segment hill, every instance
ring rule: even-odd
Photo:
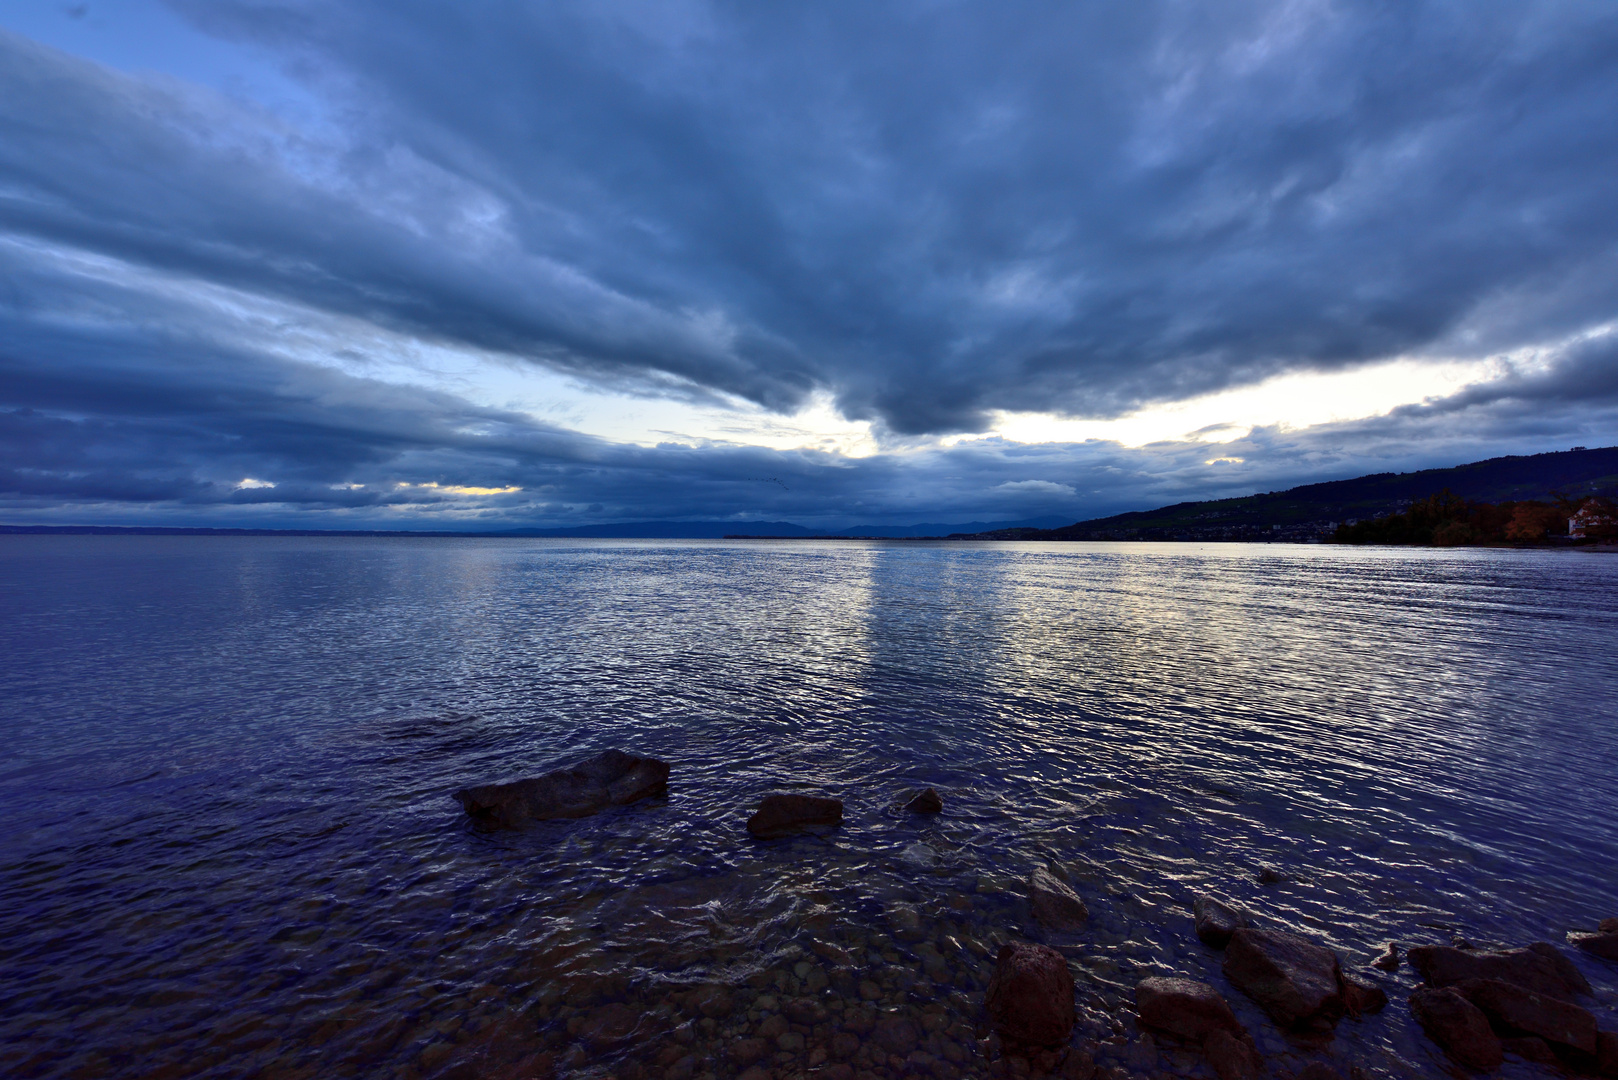
[[[1618,495],[1618,446],[1522,456],[1506,456],[1454,467],[1406,473],[1383,473],[1230,499],[1181,503],[1152,510],[1126,513],[1051,529],[1010,528],[950,536],[954,539],[1007,540],[1153,540],[1313,542],[1329,537],[1340,523],[1376,518],[1402,512],[1416,502],[1447,489],[1467,501],[1491,503],[1526,500],[1550,500],[1556,491],[1569,496]]]

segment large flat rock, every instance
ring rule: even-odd
[[[1281,1027],[1330,1027],[1345,1011],[1338,960],[1332,951],[1286,931],[1242,928],[1233,933],[1226,948],[1223,970],[1232,983],[1261,1006]]]
[[[456,792],[453,797],[481,824],[498,827],[513,827],[529,821],[589,816],[613,805],[624,805],[665,791],[671,767],[666,762],[610,750],[570,766],[536,777],[505,783],[472,787]]]
[[[1571,961],[1548,943],[1539,942],[1522,949],[1495,952],[1463,950],[1446,946],[1418,946],[1408,950],[1407,959],[1429,985],[1436,987],[1451,986],[1468,979],[1494,979],[1569,1002],[1578,994],[1591,994],[1591,987]]]

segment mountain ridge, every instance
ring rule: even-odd
[[[1550,499],[1557,493],[1573,496],[1618,495],[1618,446],[1492,458],[1451,467],[1404,473],[1377,473],[1344,480],[1319,482],[1279,491],[1217,500],[1193,501],[1081,521],[1054,529],[1011,528],[948,536],[952,539],[993,540],[1211,540],[1314,542],[1328,537],[1340,523],[1386,516],[1445,489],[1476,503]]]

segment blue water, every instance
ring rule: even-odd
[[[779,1079],[807,1072],[862,1008],[914,1016],[924,1036],[903,1064],[865,1034],[851,1065],[872,1074],[983,1075],[982,991],[999,941],[1035,937],[1020,882],[1038,864],[1068,877],[1093,912],[1085,932],[1056,940],[1078,976],[1081,1044],[1117,1075],[1211,1075],[1199,1057],[1136,1032],[1129,991],[1149,973],[1202,977],[1222,988],[1277,1070],[1317,1058],[1390,1076],[1448,1074],[1403,1007],[1415,976],[1364,970],[1384,942],[1556,943],[1618,910],[1618,557],[1571,552],[1411,551],[1292,546],[80,537],[0,536],[0,1073],[20,1077],[518,1077],[543,1073],[663,1080],[739,1074],[729,1047],[786,1012],[800,1035],[759,1062]],[[1384,1014],[1342,1024],[1329,1046],[1292,1043],[1232,988],[1190,930],[1189,901],[1205,888],[1327,945],[1393,997]],[[448,794],[459,786],[533,774],[610,746],[662,757],[674,766],[667,799],[495,835],[472,829]],[[741,828],[760,795],[779,789],[844,798],[845,826],[834,835],[758,845]],[[1618,969],[1568,949],[1597,989],[1601,1026],[1617,1029]],[[918,785],[939,788],[946,814],[914,820],[899,804]],[[627,1042],[599,1033],[617,1003],[639,1021]],[[696,1008],[691,989],[725,990],[724,1007]],[[1261,864],[1284,871],[1280,886],[1253,881]],[[1505,1076],[1547,1075],[1512,1058]]]

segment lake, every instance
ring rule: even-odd
[[[1136,1032],[1131,989],[1145,975],[1189,975],[1220,987],[1276,1071],[1317,1059],[1393,1077],[1449,1075],[1404,1005],[1417,975],[1366,968],[1385,943],[1556,944],[1618,911],[1618,558],[1576,552],[1378,549],[1277,545],[496,540],[274,537],[0,536],[0,1073],[15,1077],[524,1077],[544,1072],[641,1080],[737,1076],[740,1039],[774,1038],[754,1067],[795,1076],[833,1050],[872,1075],[982,1075],[983,992],[999,942],[1047,939],[1068,956],[1078,984],[1080,1042],[1115,1076],[1212,1076],[1200,1057]],[[1190,902],[1205,889],[1248,907],[1264,925],[1306,934],[1391,995],[1384,1013],[1341,1023],[1329,1044],[1291,1041],[1220,975],[1220,956],[1192,934]],[[673,765],[668,795],[582,819],[498,832],[476,830],[450,795],[461,786],[537,774],[608,747],[659,757]],[[759,844],[742,827],[762,795],[784,790],[843,798],[846,823],[831,834]],[[1038,866],[1066,877],[1090,907],[1086,930],[1049,939],[1031,922],[1022,881]],[[1564,947],[1595,987],[1602,1027],[1617,1028],[1618,968]],[[885,1046],[857,1018],[874,1010],[915,1019],[910,1046]],[[908,814],[903,799],[929,785],[945,799],[938,817]],[[1551,1075],[1512,1057],[1502,1076]]]

